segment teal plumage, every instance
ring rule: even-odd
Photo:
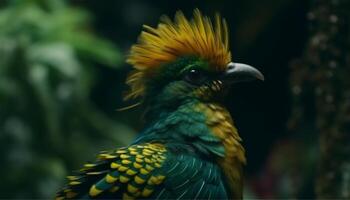
[[[136,69],[128,76],[127,83],[132,88],[126,98],[141,98],[141,102],[147,107],[145,115],[146,127],[140,135],[131,145],[114,150],[100,153],[95,162],[86,164],[77,174],[68,177],[69,183],[57,194],[55,199],[233,199],[242,198],[243,177],[242,167],[245,163],[244,149],[240,143],[241,139],[230,115],[222,103],[230,84],[237,82],[263,78],[262,74],[251,66],[231,62],[231,54],[228,49],[228,36],[226,22],[217,15],[214,26],[209,18],[202,16],[199,10],[194,10],[194,20],[187,20],[181,12],[176,13],[175,22],[165,17],[156,30],[145,25],[145,30],[141,35],[138,43],[133,46],[128,61]]]

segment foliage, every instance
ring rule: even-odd
[[[130,129],[113,121],[102,113],[90,102],[89,97],[95,78],[95,64],[100,64],[116,68],[121,59],[118,49],[108,42],[97,37],[91,32],[88,25],[91,20],[89,14],[84,10],[68,7],[63,0],[39,1],[10,1],[0,11],[0,126],[1,154],[0,159],[1,165],[1,198],[51,198],[62,182],[68,170],[88,159],[92,159],[97,150],[97,146],[105,146],[125,143],[133,133]]]

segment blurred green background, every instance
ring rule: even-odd
[[[118,1],[114,0],[0,0],[0,161],[1,165],[0,198],[52,198],[65,181],[64,177],[88,160],[94,160],[96,154],[101,150],[116,148],[129,143],[142,128],[142,107],[124,111],[116,110],[133,102],[122,102],[123,91],[127,89],[124,83],[127,73],[132,69],[124,61],[130,46],[135,42],[143,24],[155,26],[160,16],[164,14],[171,16],[180,8],[189,17],[195,7],[207,15],[213,16],[216,11],[226,18],[230,28],[231,46],[234,61],[248,63],[260,69],[265,75],[266,79],[265,83],[249,83],[236,86],[227,100],[227,104],[235,120],[247,151],[246,181],[245,196],[251,198],[283,198],[292,197],[315,198],[314,180],[318,155],[317,132],[312,126],[302,124],[302,131],[295,131],[295,109],[298,105],[294,92],[299,89],[291,85],[293,78],[293,63],[303,56],[309,35],[308,11],[312,4],[304,0],[231,0],[205,1],[186,0],[171,1],[151,0],[147,1],[141,0]],[[313,124],[315,110],[311,106],[305,119]],[[300,101],[313,105],[313,98],[306,95]]]

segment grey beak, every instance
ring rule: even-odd
[[[262,73],[260,71],[253,67],[246,64],[236,63],[231,62],[230,64],[229,62],[226,72],[224,73],[223,80],[223,81],[228,83],[229,84],[235,83],[238,82],[243,82],[255,80],[259,80],[264,81],[264,77]]]

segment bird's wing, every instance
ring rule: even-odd
[[[104,152],[99,155],[97,162],[85,164],[83,169],[81,169],[77,175],[68,177],[69,181],[68,185],[57,194],[56,199],[87,199],[91,198],[104,199],[197,199],[211,199],[225,198],[226,196],[219,169],[213,163],[204,161],[194,155],[186,154],[176,154],[168,150],[164,145],[157,143],[146,143],[144,144],[137,144],[111,152]]]
[[[160,191],[156,194],[152,196],[152,199],[227,199],[227,196],[219,167],[211,161],[207,161],[195,155],[189,154],[184,154],[176,155],[172,154],[173,158],[166,162],[162,170],[165,175],[166,173],[166,178],[161,186]]]

